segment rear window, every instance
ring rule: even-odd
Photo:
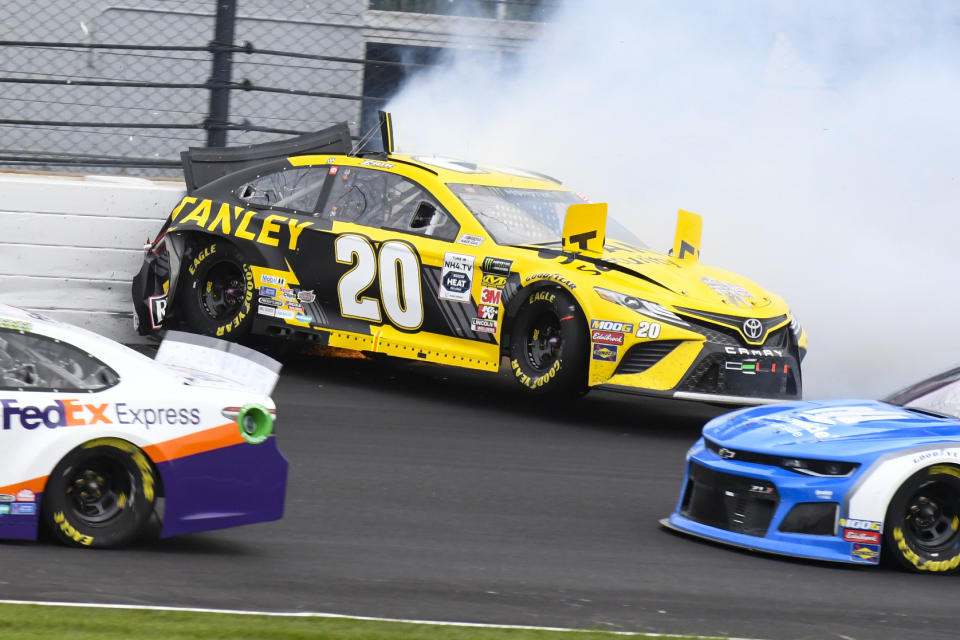
[[[13,390],[57,391],[95,392],[114,386],[119,382],[119,377],[111,368],[90,354],[68,343],[43,336],[20,331],[0,330],[0,389]]]

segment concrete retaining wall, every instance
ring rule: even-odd
[[[155,236],[163,221],[185,191],[183,182],[126,177],[0,172],[0,301],[33,310],[95,331],[126,343],[142,341],[133,328],[130,292],[131,279],[141,266],[143,244]]]

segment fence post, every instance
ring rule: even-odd
[[[211,46],[213,52],[212,63],[212,71],[208,84],[210,88],[210,99],[209,114],[204,124],[208,132],[207,147],[226,147],[227,131],[226,125],[229,121],[229,103],[232,66],[232,50],[234,39],[237,0],[216,0],[215,34]]]

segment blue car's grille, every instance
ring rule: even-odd
[[[689,477],[682,501],[680,512],[685,518],[710,526],[757,537],[765,536],[779,502],[779,495],[774,483],[714,471],[691,461],[689,469]]]

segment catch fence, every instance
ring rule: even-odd
[[[97,167],[101,173],[177,175],[179,152],[190,146],[218,146],[257,143],[321,129],[335,122],[347,121],[356,137],[376,123],[376,114],[411,77],[448,63],[454,53],[466,49],[488,55],[492,64],[519,53],[556,9],[557,0],[141,0],[48,0],[20,6],[20,13],[0,20],[0,167],[70,169]]]

